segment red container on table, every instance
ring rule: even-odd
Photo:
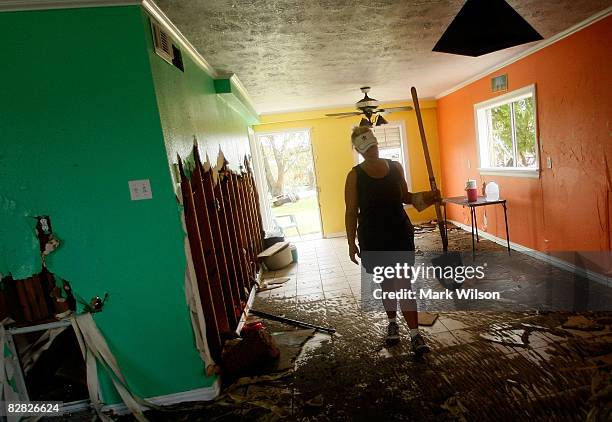
[[[468,180],[467,180],[465,189],[467,194],[467,198],[468,202],[473,202],[477,201],[478,197],[478,191],[476,183],[476,181],[472,179]]]
[[[477,188],[472,188],[474,189],[467,189],[467,196],[468,202],[473,202],[477,201],[478,197],[478,192]]]

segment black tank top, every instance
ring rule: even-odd
[[[401,183],[403,177],[394,161],[386,160],[389,167],[387,175],[381,178],[373,178],[364,171],[360,165],[354,167],[357,173],[357,186],[359,211],[358,218],[358,237],[361,248],[365,250],[413,250],[413,227],[403,207]]]

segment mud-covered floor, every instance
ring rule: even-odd
[[[328,239],[298,243],[299,263],[281,271],[266,274],[267,278],[286,276],[292,278],[283,287],[258,294],[254,307],[259,310],[337,329],[335,336],[319,333],[307,343],[296,361],[295,370],[253,380],[238,388],[232,387],[214,403],[187,404],[174,406],[172,411],[148,413],[153,420],[272,420],[285,419],[294,420],[609,420],[612,400],[612,380],[609,375],[612,362],[612,312],[585,313],[577,319],[575,313],[534,311],[493,311],[441,312],[435,325],[421,329],[432,350],[426,357],[417,360],[411,352],[406,323],[401,321],[402,340],[398,346],[386,347],[384,341],[387,322],[383,311],[365,311],[360,302],[360,268],[348,260],[346,239]],[[439,250],[439,234],[435,231],[417,230],[417,248],[421,250]],[[470,234],[456,229],[449,232],[451,250],[469,250],[471,246]],[[297,329],[289,325],[264,320],[270,333]],[[481,239],[479,251],[503,251],[502,247]],[[523,255],[524,264],[543,271],[546,265]],[[520,269],[514,268],[509,276],[521,279]]]

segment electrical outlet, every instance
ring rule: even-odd
[[[152,193],[149,179],[144,179],[142,180],[133,180],[128,182],[130,192],[130,196],[132,201],[139,200],[145,200],[152,199]]]
[[[546,160],[547,168],[550,169],[552,168],[552,159],[551,157],[547,157]]]

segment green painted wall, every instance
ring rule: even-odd
[[[184,293],[184,270],[183,235],[167,162],[148,53],[150,45],[140,6],[0,13],[0,31],[4,57],[0,69],[0,272],[22,278],[41,270],[31,216],[49,215],[56,233],[63,245],[49,259],[50,270],[71,282],[75,292],[85,299],[108,292],[110,296],[104,310],[94,316],[135,392],[144,396],[162,395],[210,385],[214,379],[204,377],[204,364],[196,351]],[[209,101],[193,109],[187,121],[198,127],[225,116],[218,105],[209,118]],[[171,150],[187,151],[182,142],[194,132],[181,122],[174,128],[164,127],[163,133],[170,139]],[[151,179],[153,200],[130,201],[128,180]],[[244,135],[241,127],[217,123],[212,125],[210,139],[223,140]],[[163,114],[180,112],[161,100]],[[161,63],[154,63],[156,81],[160,81],[160,72]],[[208,117],[197,117],[200,111]]]
[[[145,22],[148,48],[159,109],[169,162],[176,163],[177,154],[184,158],[192,152],[194,135],[198,140],[199,149],[202,155],[208,154],[211,161],[215,164],[220,147],[232,168],[237,169],[246,154],[250,153],[248,138],[248,124],[245,117],[235,110],[224,100],[223,95],[216,94],[214,80],[198,66],[186,51],[182,50],[184,73],[165,61],[154,52],[149,17],[143,13]]]

